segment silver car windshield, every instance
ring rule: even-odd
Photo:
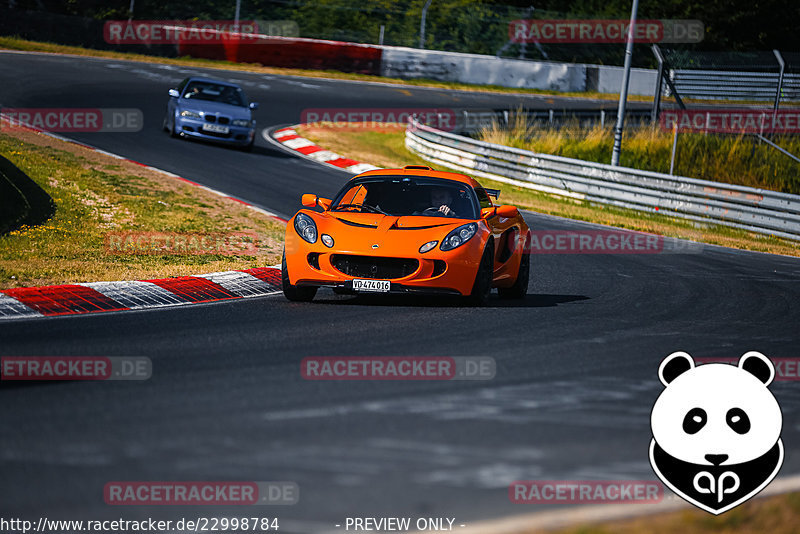
[[[195,101],[210,101],[227,104],[240,107],[245,107],[247,105],[240,89],[233,86],[208,82],[190,82],[184,91],[183,98]]]

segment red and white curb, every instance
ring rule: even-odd
[[[55,316],[144,309],[257,297],[281,293],[281,269],[272,267],[265,267],[197,275],[139,281],[99,282],[36,287],[26,287],[0,290],[0,320],[7,319]]]
[[[316,145],[311,141],[300,136],[294,129],[303,125],[296,125],[271,132],[271,140],[269,135],[265,130],[264,135],[266,140],[271,142],[275,141],[284,147],[289,149],[302,156],[320,163],[355,174],[381,168],[370,164],[356,161],[320,147]]]
[[[98,282],[35,287],[25,287],[0,290],[0,320],[6,319],[55,316],[114,311],[122,311],[228,300],[277,294],[281,292],[281,272],[279,268],[268,267],[197,275],[139,281]],[[237,198],[192,181],[170,172],[25,124],[25,129],[120,160],[129,162],[200,188],[218,196],[239,202],[252,210],[284,223],[288,221],[276,214]]]

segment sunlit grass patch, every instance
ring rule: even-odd
[[[42,187],[56,202],[55,216],[40,225],[23,227],[0,237],[0,288],[66,283],[152,278],[269,266],[279,262],[283,237],[283,223],[249,209],[240,203],[214,195],[199,188],[129,162],[121,162],[75,145],[29,132],[20,132],[17,136],[0,135],[0,152]],[[226,250],[219,254],[116,254],[106,249],[108,236],[116,232],[143,232],[180,233],[196,235],[254,232],[262,245],[255,255],[232,255]]]

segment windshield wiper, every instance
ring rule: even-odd
[[[373,211],[374,212],[379,213],[385,215],[391,215],[377,207],[369,205],[363,204],[362,203],[362,207]]]
[[[337,211],[341,208],[356,208],[365,209],[374,213],[379,213],[385,215],[391,215],[377,207],[365,204],[357,204],[347,203],[345,204],[340,204],[333,208],[333,211]]]

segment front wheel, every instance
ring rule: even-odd
[[[178,139],[179,135],[176,131],[176,125],[174,115],[172,120],[171,127],[166,115],[163,122],[164,129],[169,133],[170,137]]]
[[[317,287],[299,287],[291,284],[289,278],[286,261],[285,250],[282,259],[282,271],[281,275],[282,281],[282,288],[284,295],[289,301],[306,302],[312,301],[317,291]]]
[[[530,254],[523,253],[521,259],[518,274],[514,284],[510,287],[506,288],[498,288],[499,297],[507,299],[522,299],[526,296],[529,283],[530,273]]]
[[[468,303],[473,306],[484,306],[488,301],[491,292],[493,277],[493,269],[494,263],[492,242],[489,242],[482,256],[471,294],[467,298]]]
[[[252,152],[254,147],[255,139],[254,137],[248,144],[244,145],[242,145],[239,147],[241,151],[248,152]]]

